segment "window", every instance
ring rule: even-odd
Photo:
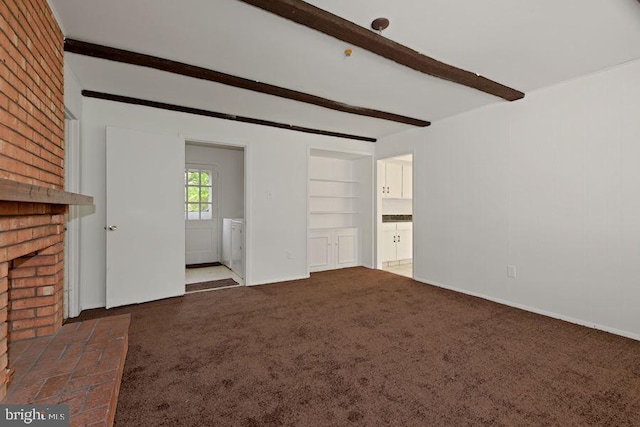
[[[185,172],[185,218],[188,220],[210,220],[213,216],[213,180],[214,176],[211,170],[188,168]]]

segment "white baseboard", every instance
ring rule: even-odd
[[[430,285],[480,298],[501,304],[557,319],[583,326],[603,331],[640,341],[640,335],[626,331],[575,318],[541,309],[490,296],[460,288],[450,286],[431,280],[414,277],[414,280]]]
[[[245,286],[256,286],[265,285],[282,282],[292,281],[296,280],[309,279],[311,275],[307,275],[305,276],[294,276],[287,278],[278,278],[277,280],[262,282],[248,284]]]

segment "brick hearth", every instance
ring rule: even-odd
[[[119,389],[127,350],[130,316],[128,314],[66,324],[53,336],[21,341],[12,343],[9,350],[16,372],[4,403],[47,405],[48,404],[68,404],[71,426],[100,425],[111,426],[113,422]]]

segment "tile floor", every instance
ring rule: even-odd
[[[408,261],[410,262],[388,263],[391,265],[383,265],[382,270],[392,273],[400,275],[411,278],[413,278],[413,266],[412,261]]]
[[[186,276],[186,284],[198,283],[203,282],[231,278],[241,285],[244,284],[243,280],[236,274],[224,265],[222,266],[200,268],[196,268],[186,269],[185,278]]]

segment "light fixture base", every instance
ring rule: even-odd
[[[375,19],[371,24],[371,28],[377,31],[381,31],[387,28],[389,28],[388,27],[390,23],[389,19],[382,17]]]

